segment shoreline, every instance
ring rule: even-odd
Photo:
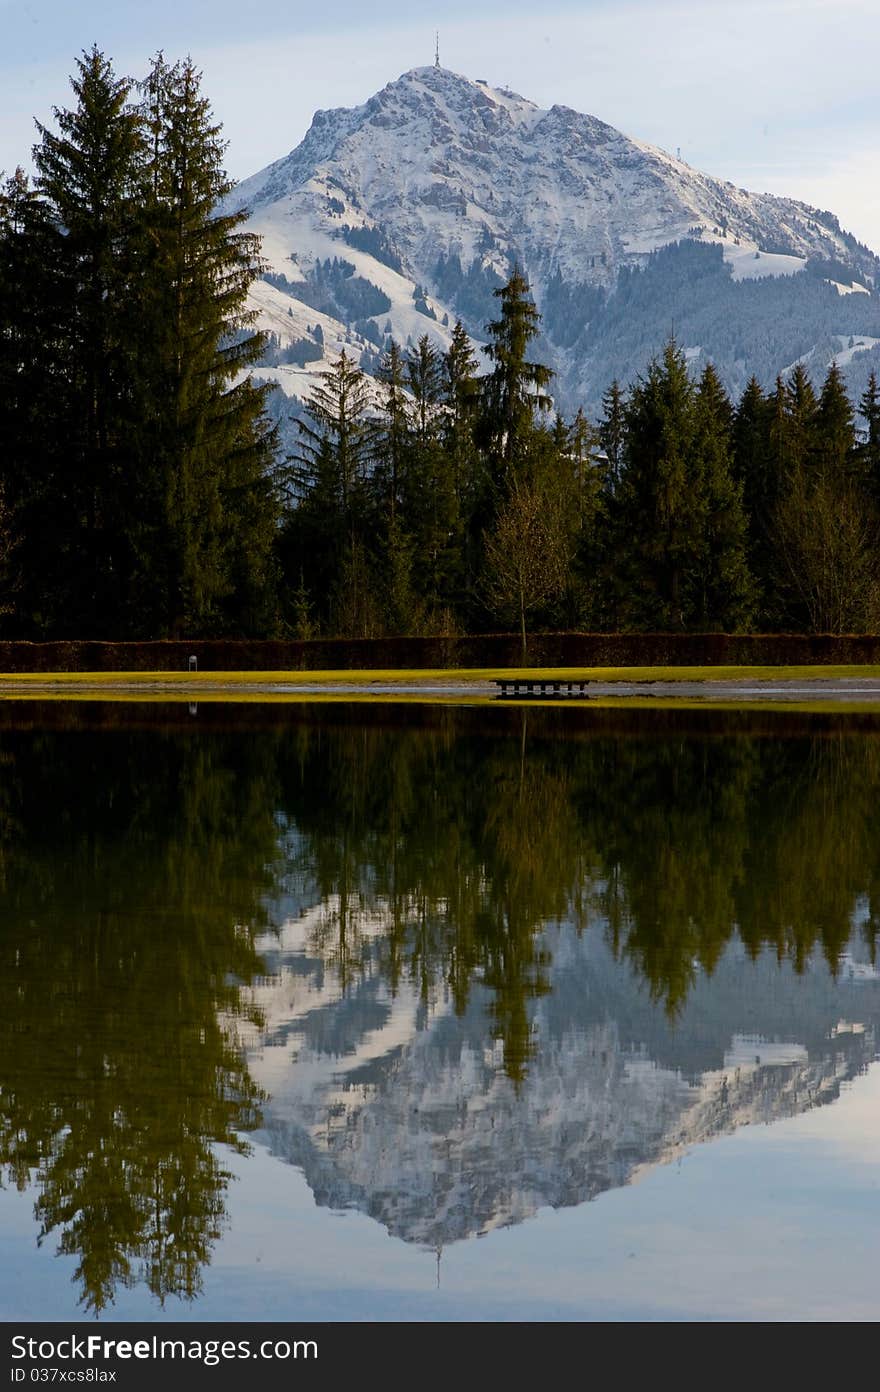
[[[513,705],[584,706],[596,701],[633,701],[650,704],[655,700],[706,702],[788,703],[807,700],[880,703],[880,671],[876,668],[827,669],[798,667],[787,669],[680,669],[674,674],[667,668],[649,676],[650,669],[518,669],[369,672],[165,672],[93,673],[81,672],[0,674],[0,700],[64,699],[229,701],[334,699],[377,700],[477,701]],[[591,684],[584,696],[522,695],[501,697],[497,681],[518,676],[527,681],[581,679]]]

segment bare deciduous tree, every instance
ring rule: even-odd
[[[775,534],[781,571],[791,593],[804,606],[812,631],[832,633],[876,631],[880,618],[880,543],[876,517],[861,494],[847,482],[821,477],[811,481],[800,471],[794,473],[776,511]]]
[[[539,485],[515,478],[508,499],[502,508],[486,541],[486,565],[484,592],[490,610],[501,620],[515,619],[519,624],[524,660],[527,655],[527,615],[559,595],[565,589],[570,563],[570,532],[559,499]]]

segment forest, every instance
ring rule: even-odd
[[[542,321],[521,268],[492,290],[484,331],[488,371],[460,321],[444,353],[427,333],[415,344],[386,343],[373,377],[344,352],[317,375],[291,451],[283,451],[255,365],[273,352],[316,360],[313,344],[273,345],[255,327],[247,292],[266,269],[243,214],[223,210],[233,184],[224,170],[225,145],[193,63],[156,57],[142,82],[120,77],[97,46],[80,57],[72,83],[74,105],[54,110],[54,129],[38,125],[33,182],[19,169],[3,183],[0,201],[0,638],[290,638],[519,632],[525,650],[528,631],[871,632],[880,628],[880,388],[873,373],[855,403],[833,359],[820,390],[800,363],[767,392],[755,374],[734,401],[710,361],[698,376],[672,337],[641,374],[611,382],[594,417],[556,410],[551,366],[538,361]],[[377,313],[343,259],[313,272],[315,304],[357,294],[357,313]]]

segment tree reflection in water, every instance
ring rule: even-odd
[[[392,994],[410,984],[422,1003],[424,1022],[441,1000],[462,1016],[476,987],[486,999],[485,1036],[497,1044],[503,1070],[519,1088],[542,1045],[535,1032],[535,1000],[556,987],[544,930],[550,923],[603,934],[669,1016],[681,1011],[698,976],[712,972],[735,932],[755,957],[768,945],[800,969],[819,950],[835,968],[858,920],[872,954],[878,923],[880,723],[872,717],[815,717],[635,711],[338,707],[204,712],[187,728],[167,711],[134,717],[44,713],[34,722],[7,710],[0,736],[3,781],[0,793],[0,1162],[12,1183],[36,1183],[39,1233],[76,1258],[83,1304],[100,1312],[118,1287],[144,1282],[157,1299],[195,1297],[224,1224],[229,1173],[218,1146],[246,1149],[245,1135],[259,1125],[261,1097],[245,1063],[238,1030],[262,1024],[246,989],[265,970],[253,943],[283,917],[283,905],[320,906],[309,947],[344,998],[367,972],[378,972]]]
[[[102,1310],[118,1287],[144,1282],[158,1299],[198,1295],[202,1271],[223,1228],[229,1173],[215,1148],[218,1143],[244,1150],[241,1135],[259,1123],[259,1098],[237,1044],[234,1023],[244,1010],[239,983],[251,981],[260,967],[252,942],[274,846],[272,764],[241,750],[237,741],[190,741],[118,732],[4,736],[3,883],[0,904],[0,1160],[10,1180],[22,1187],[35,1179],[40,1240],[59,1234],[59,1252],[77,1255],[76,1277],[86,1309]]]
[[[543,925],[565,921],[580,932],[592,922],[632,964],[672,1015],[683,1005],[698,971],[710,972],[736,931],[754,956],[769,944],[800,968],[818,947],[834,970],[852,934],[854,911],[863,900],[869,907],[862,930],[872,949],[878,926],[880,853],[874,813],[880,791],[880,720],[784,716],[751,732],[747,713],[616,712],[506,711],[475,733],[464,713],[445,713],[430,731],[389,732],[381,727],[315,725],[301,729],[295,775],[284,775],[284,811],[297,831],[288,880],[335,906],[313,944],[345,985],[359,966],[358,916],[386,914],[382,969],[393,986],[403,973],[418,981],[425,999],[447,988],[461,1010],[475,978],[492,988],[494,1034],[503,1041],[507,1069],[520,1077],[532,1047],[527,1001],[548,988],[546,951],[539,940]]]

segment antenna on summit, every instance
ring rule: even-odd
[[[435,60],[434,64],[435,68],[440,68],[439,41],[439,31],[435,31]]]

